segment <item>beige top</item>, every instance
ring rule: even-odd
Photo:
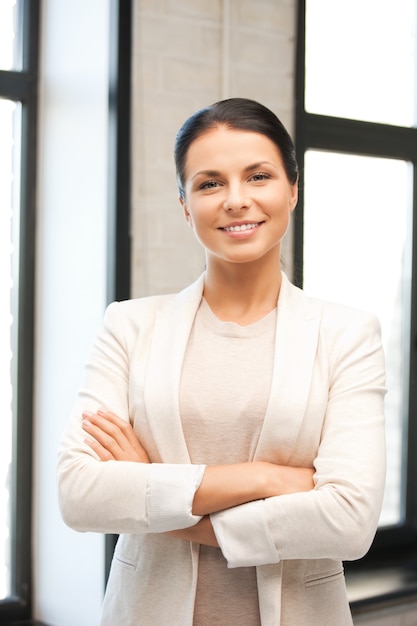
[[[276,309],[257,322],[243,327],[233,322],[224,322],[215,317],[204,298],[197,313],[188,344],[181,378],[180,409],[184,433],[192,463],[217,464],[245,462],[253,459],[266,410],[270,390],[273,362]],[[226,561],[219,549],[202,546],[200,550],[199,567],[194,619],[194,626],[238,624],[242,626],[255,626],[260,624],[255,566],[228,569]]]

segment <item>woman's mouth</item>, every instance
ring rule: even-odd
[[[227,232],[239,232],[256,229],[256,228],[260,226],[263,222],[255,222],[251,223],[247,223],[243,224],[232,225],[225,227],[219,228]]]

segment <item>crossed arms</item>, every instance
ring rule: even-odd
[[[171,531],[168,533],[182,539],[216,547],[219,547],[208,515],[256,500],[292,493],[305,492],[314,488],[313,478],[314,470],[309,468],[284,466],[266,462],[248,462],[236,464],[207,466],[200,484],[194,495],[192,513],[203,518],[195,525],[188,528]],[[109,411],[100,410],[96,413],[83,412],[83,428],[87,435],[85,441],[102,462],[113,461],[126,461],[149,464],[151,460],[129,423]]]

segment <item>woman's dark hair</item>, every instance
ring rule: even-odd
[[[294,185],[298,178],[298,168],[293,141],[282,123],[272,111],[254,100],[242,98],[231,98],[216,103],[198,111],[186,120],[178,132],[176,138],[174,151],[178,185],[180,196],[184,200],[184,190],[185,168],[187,153],[192,142],[207,131],[220,126],[263,134],[276,145],[282,157],[285,170],[290,183]]]

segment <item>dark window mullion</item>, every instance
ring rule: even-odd
[[[413,253],[412,266],[411,314],[410,343],[410,364],[409,387],[409,409],[408,432],[407,480],[406,501],[406,508],[407,518],[416,530],[416,542],[417,540],[417,455],[417,346],[417,243],[417,158],[414,165],[413,195],[413,234],[412,249]]]
[[[400,127],[318,115],[304,112],[304,143],[306,147],[348,153],[399,159],[417,162],[417,129]]]
[[[23,70],[29,72],[33,79],[36,88],[39,62],[40,19],[40,12],[41,0],[25,0],[24,5],[24,10],[22,14],[22,25],[21,30],[23,38],[22,45],[22,60]]]
[[[17,463],[15,489],[14,554],[16,566],[13,573],[16,592],[22,604],[26,604],[29,609],[31,602],[31,560],[32,500],[33,384],[34,338],[34,291],[35,269],[35,211],[36,189],[35,167],[36,159],[36,101],[34,97],[29,103],[22,105],[21,185],[21,203],[19,261],[18,360],[16,395],[17,399],[16,442],[15,459]]]
[[[294,213],[293,224],[293,282],[302,289],[303,283],[304,232],[304,153],[306,145],[305,142],[305,91],[304,87],[305,77],[305,13],[306,11],[305,0],[299,0],[297,10],[297,33],[295,85],[295,111],[296,115],[295,142],[296,151],[299,168],[299,192],[297,208]]]
[[[16,101],[27,101],[29,98],[33,88],[32,82],[33,80],[32,76],[27,72],[21,72],[0,70],[0,97]]]

